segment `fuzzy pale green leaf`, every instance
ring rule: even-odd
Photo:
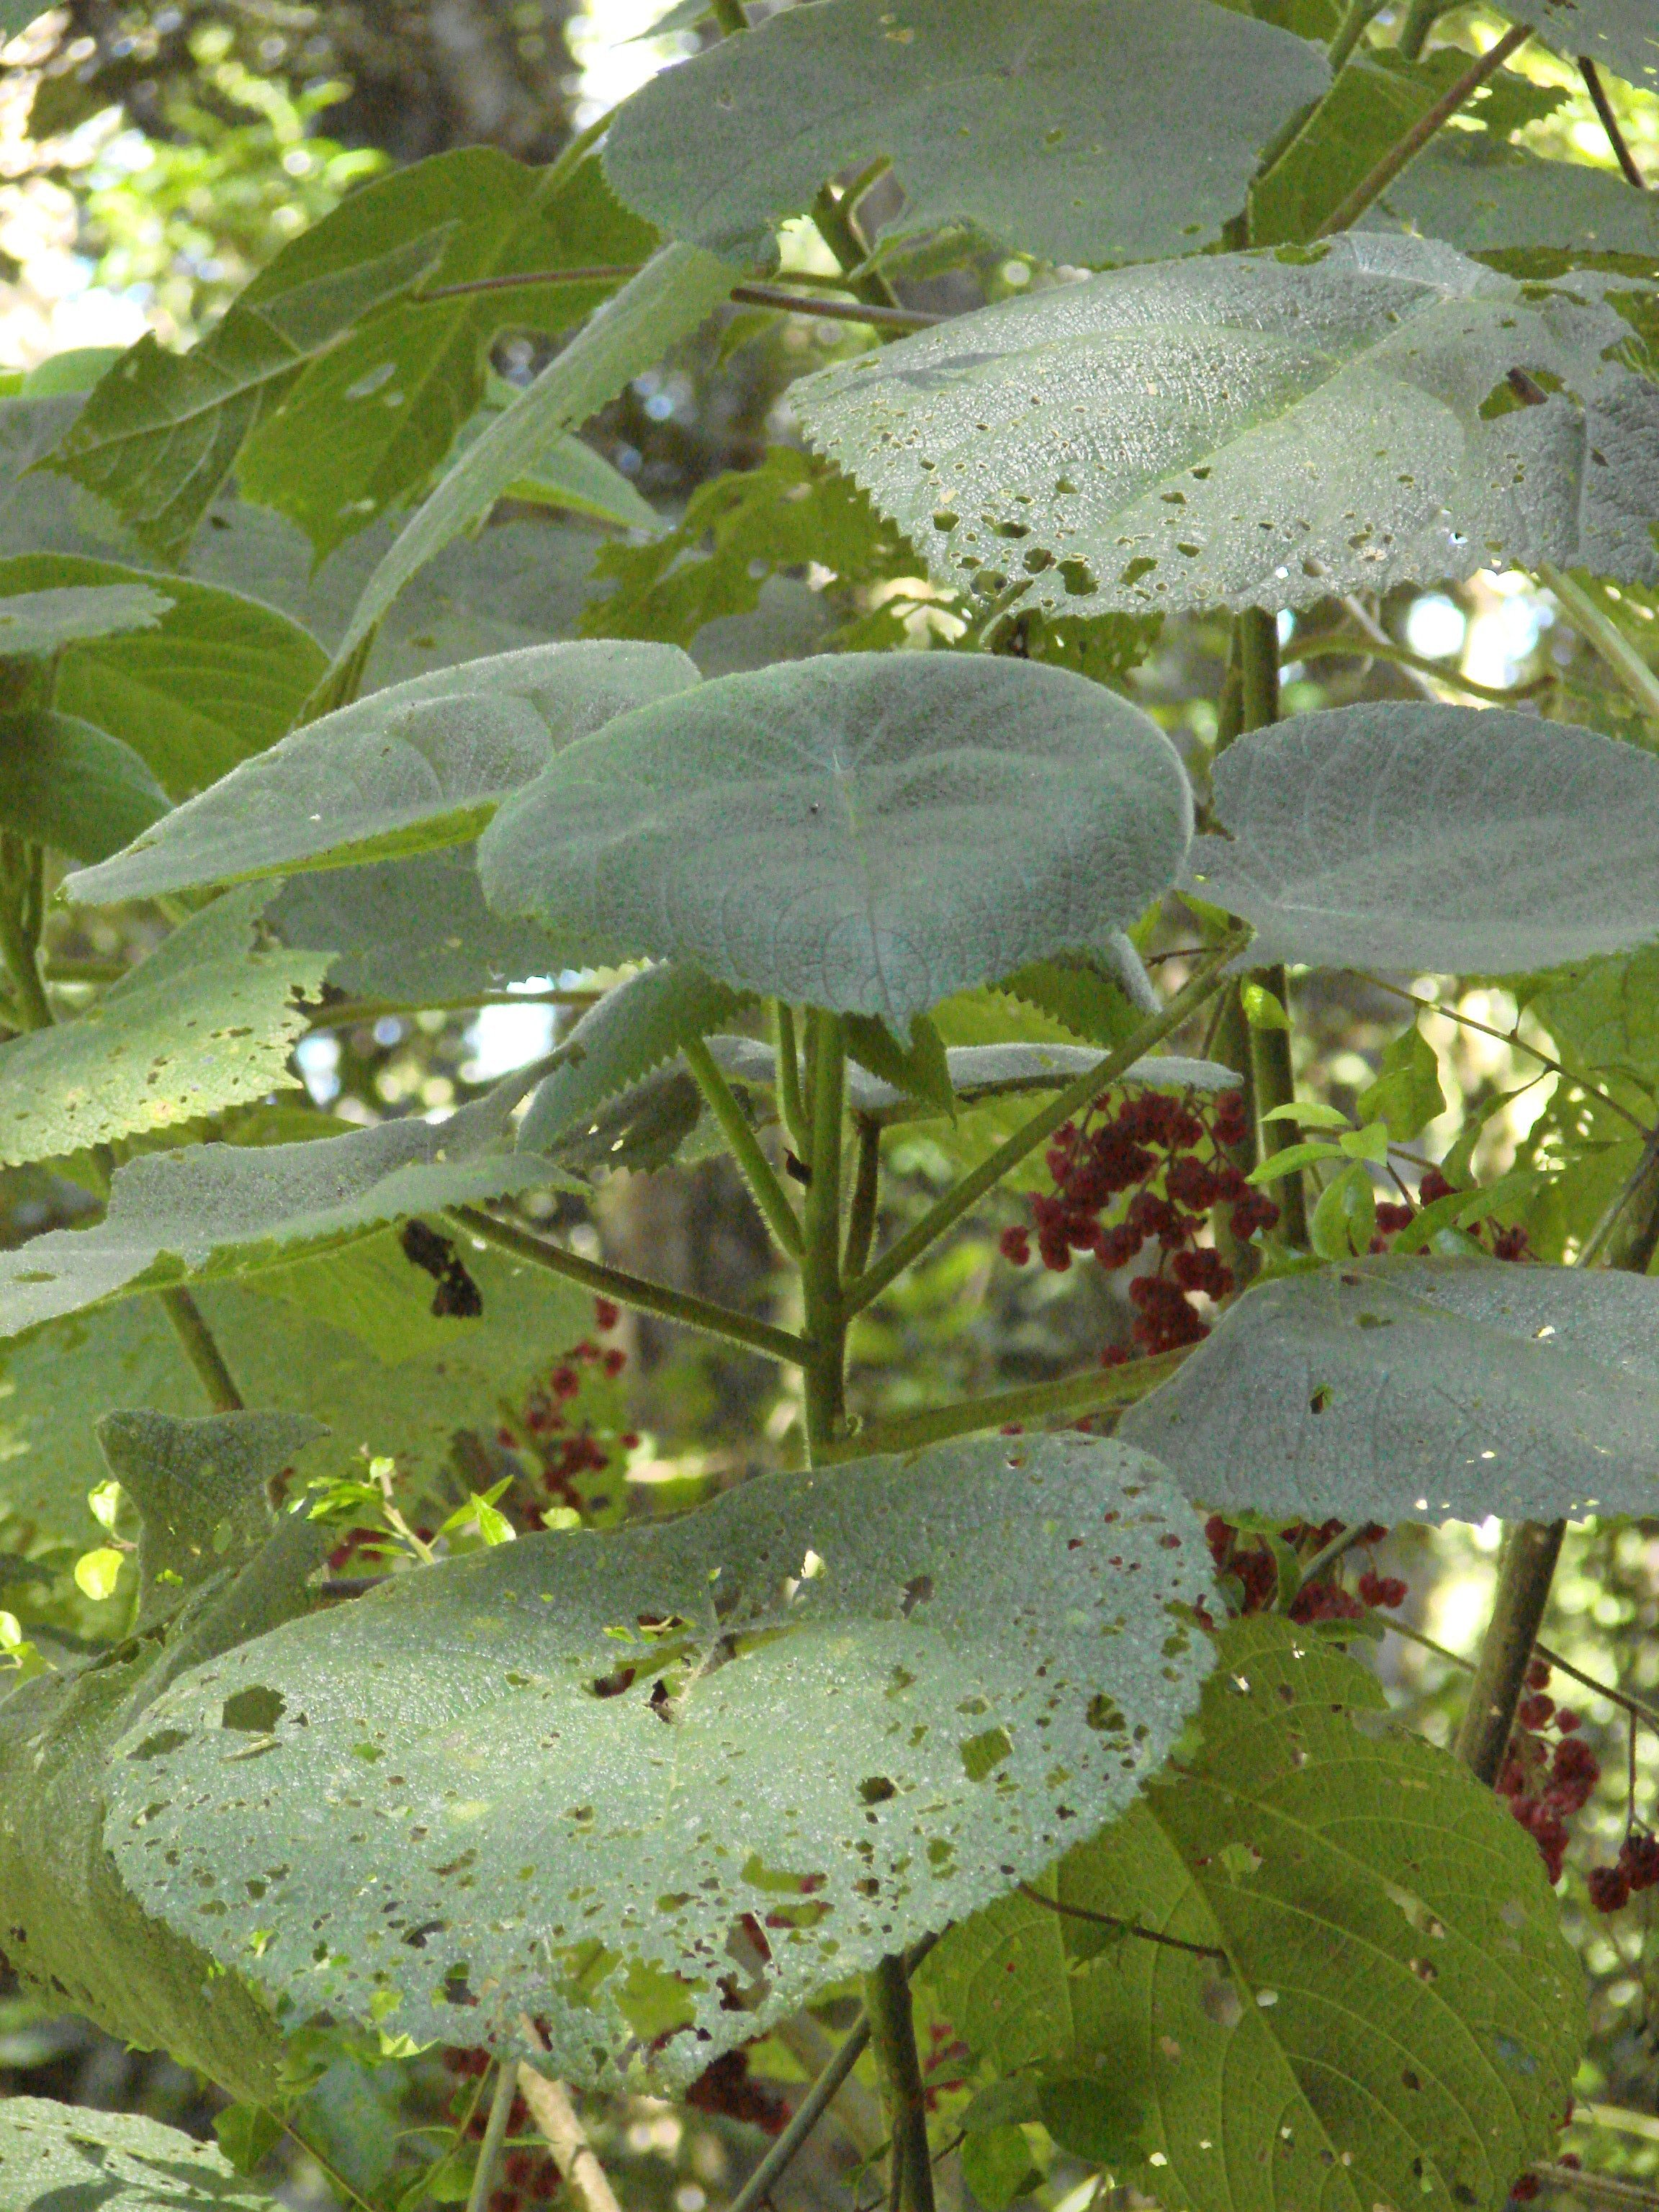
[[[203,884],[394,857],[471,838],[508,792],[538,775],[558,750],[623,712],[698,682],[695,664],[676,647],[618,642],[583,642],[533,647],[437,672],[361,700],[303,726],[157,825],[124,854],[69,879],[68,896],[87,903],[110,902]]]
[[[583,1015],[561,1048],[562,1063],[543,1079],[520,1127],[519,1145],[529,1151],[552,1153],[573,1130],[588,1128],[598,1109],[678,1053],[689,1041],[704,1036],[738,1010],[738,994],[691,970],[670,963],[644,970],[615,988]]]
[[[71,642],[153,629],[174,603],[148,585],[132,584],[69,586],[0,596],[0,658],[50,656]]]
[[[1194,2212],[1272,2212],[1297,2203],[1345,2212],[1408,2203],[1431,2212],[1498,2212],[1516,2175],[1553,2148],[1585,2036],[1583,1984],[1531,1839],[1450,1753],[1390,1726],[1375,1675],[1311,1631],[1261,1616],[1230,1626],[1203,1693],[1198,1741],[1121,1819],[1066,1855],[1032,1895],[1010,1897],[951,1933],[924,1969],[933,1996],[977,2054],[1030,2085],[1038,2112],[1063,2146],[1087,2158],[1110,2157],[1116,2181]],[[1216,1960],[1124,1934],[1082,1917],[1093,1913],[1225,1954]]]
[[[313,1631],[297,1626],[244,1649],[158,1699],[125,1747],[108,1838],[136,1894],[304,2014],[319,2006],[380,2018],[422,2040],[489,2042],[528,2012],[549,2021],[554,2064],[571,2077],[600,2079],[665,2030],[652,2069],[681,2084],[812,1995],[1042,1869],[1068,1836],[1126,1806],[1157,1767],[1195,1700],[1211,1649],[1182,1613],[1210,1584],[1199,1523],[1152,1465],[1112,1442],[1069,1436],[945,1446],[919,1456],[752,1480],[691,1516],[611,1535],[538,1535],[401,1578]],[[255,1777],[234,1759],[227,1703],[257,1687],[281,1705]],[[749,1914],[767,1917],[769,1962],[742,1935]],[[406,1692],[390,1702],[376,1686],[392,1668]],[[257,1905],[244,1887],[255,1870],[271,1885]]]
[[[1297,717],[1246,734],[1216,760],[1213,805],[1226,835],[1195,840],[1184,879],[1205,899],[1253,922],[1252,965],[1282,961],[1411,972],[1518,973],[1640,944],[1659,935],[1659,761],[1648,752],[1588,730],[1507,710],[1484,711],[1433,704],[1370,702]]]
[[[171,801],[142,757],[127,745],[82,720],[44,709],[26,709],[0,715],[0,824],[18,835],[83,861],[94,862],[118,850],[167,811]]]
[[[140,2114],[105,2112],[39,2098],[13,2095],[0,2102],[0,2212],[42,2212],[47,2207],[96,2206],[99,2212],[270,2212],[275,2202],[266,2189],[240,2176],[216,2148]]]
[[[1150,719],[1101,685],[1013,659],[937,653],[826,657],[722,679],[630,715],[561,757],[504,807],[478,848],[486,897],[499,913],[537,918],[578,962],[641,956],[683,959],[731,986],[883,1019],[901,1031],[938,1000],[1133,920],[1170,882],[1189,839],[1191,797],[1176,755]]]
[[[1255,1286],[1238,1301],[1170,1382],[1123,1415],[1119,1433],[1161,1458],[1191,1496],[1219,1510],[1245,1510],[1318,1522],[1334,1515],[1348,1522],[1582,1517],[1589,1513],[1645,1516],[1659,1511],[1659,1283],[1624,1273],[1415,1256],[1361,1259]]]
[[[1469,254],[1504,255],[1553,250],[1577,257],[1613,252],[1659,260],[1659,194],[1637,193],[1619,173],[1586,163],[1550,160],[1474,133],[1447,133],[1415,160],[1383,196],[1378,210],[1427,237],[1441,239]]]
[[[1648,522],[1659,498],[1659,387],[1610,355],[1632,333],[1601,294],[1613,280],[1577,274],[1570,291],[1536,296],[1437,242],[1370,232],[1273,253],[1200,257],[1043,289],[833,366],[791,386],[791,403],[813,443],[857,479],[924,552],[936,581],[989,598],[1024,582],[1020,607],[1060,614],[1294,605],[1545,559],[1634,582],[1659,579],[1659,553]],[[1524,404],[1508,380],[1515,370],[1536,404]]]
[[[621,110],[605,141],[605,166],[619,195],[662,228],[719,253],[759,254],[782,219],[808,212],[824,179],[888,156],[904,195],[902,210],[880,227],[883,244],[965,222],[1002,245],[1066,264],[1148,259],[1212,245],[1241,209],[1262,146],[1329,84],[1324,55],[1308,41],[1202,0],[1008,0],[988,13],[935,0],[821,0],[814,8],[779,12],[748,38],[722,41],[680,68],[661,72]]]

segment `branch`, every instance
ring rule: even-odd
[[[564,2084],[523,2061],[512,2072],[536,2125],[548,2144],[562,2179],[583,2212],[621,2212],[604,2169],[587,2139]],[[532,2021],[521,2016],[519,2030],[533,2048],[544,2055],[546,2047]]]
[[[1646,719],[1659,720],[1659,677],[1595,599],[1571,577],[1549,562],[1539,562],[1535,573],[1556,599],[1572,627],[1592,646],[1619,680],[1620,686]]]
[[[1229,1955],[1221,1947],[1197,1944],[1140,1926],[1133,1922],[1048,1898],[1027,1882],[1017,1885],[1023,1896],[1059,1915],[1115,1929],[1140,1939],[1188,1954],[1230,1964]]]
[[[951,319],[942,315],[904,309],[884,300],[862,303],[796,295],[782,288],[787,282],[812,283],[811,277],[785,277],[774,283],[740,283],[728,295],[736,302],[788,313],[860,324],[906,332],[927,328]],[[432,289],[412,296],[416,306],[552,285],[621,281],[639,274],[639,265],[605,264],[532,271],[470,280]],[[859,280],[848,279],[842,289],[856,290]]]
[[[1626,141],[1594,59],[1587,55],[1577,56],[1577,64],[1592,102],[1624,176],[1635,189],[1647,190],[1646,181]]]
[[[1070,1418],[1133,1403],[1149,1394],[1177,1370],[1194,1347],[1185,1347],[1109,1368],[1097,1368],[1057,1381],[1003,1392],[865,1426],[822,1455],[827,1464],[874,1454],[903,1452],[965,1435],[1045,1419]]]
[[[1219,988],[1221,971],[1249,944],[1250,931],[1239,927],[1207,953],[1164,1012],[1147,1019],[1126,1042],[1103,1057],[1097,1066],[1060,1092],[974,1170],[963,1177],[845,1291],[845,1310],[851,1316],[875,1299],[902,1271],[1072,1115],[1086,1109],[1098,1095],[1182,1024]]]
[[[682,1048],[685,1060],[727,1144],[775,1239],[787,1256],[799,1261],[803,1250],[801,1225],[748,1120],[702,1036],[686,1040]]]
[[[191,1291],[180,1285],[161,1289],[155,1295],[215,1413],[226,1413],[245,1410],[245,1402]]]
[[[1497,705],[1510,705],[1530,697],[1555,683],[1554,676],[1547,676],[1524,686],[1502,689],[1484,685],[1384,639],[1366,636],[1357,640],[1337,635],[1295,641],[1291,650],[1296,660],[1339,655],[1380,659]]]
[[[869,1115],[856,1115],[857,1155],[853,1196],[849,1212],[842,1265],[843,1280],[858,1275],[867,1264],[878,1216],[881,1162],[881,1125]]]
[[[498,2063],[494,2094],[467,2200],[466,2212],[486,2212],[495,2191],[514,2098],[514,2068],[504,2060]]]
[[[869,2043],[871,2032],[868,2016],[860,2017],[827,2065],[814,2081],[805,2099],[729,2207],[729,2212],[757,2212],[791,2164],[852,2072]]]
[[[1530,36],[1530,26],[1515,26],[1455,81],[1443,97],[1396,143],[1313,233],[1316,240],[1347,231],[1438,132],[1445,124]]]
[[[952,318],[880,303],[857,304],[817,298],[798,298],[769,284],[745,283],[734,286],[729,297],[738,302],[793,313],[865,325],[905,333],[929,328]]]
[[[808,1348],[800,1339],[771,1326],[696,1297],[585,1259],[528,1231],[471,1206],[459,1206],[447,1209],[447,1218],[467,1233],[529,1263],[579,1283],[590,1291],[794,1365],[804,1365]]]
[[[1469,1700],[1454,1743],[1455,1753],[1486,1785],[1493,1787],[1502,1769],[1565,1531],[1565,1519],[1547,1523],[1525,1521],[1511,1524],[1505,1531],[1492,1612],[1477,1662]]]
[[[933,2212],[934,2200],[927,2136],[927,2110],[915,2034],[914,2016],[905,1958],[896,1954],[886,1956],[864,1978],[865,2005],[891,2137],[889,2202],[895,2212]]]

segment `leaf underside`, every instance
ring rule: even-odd
[[[0,2204],[10,2212],[45,2204],[95,2203],[102,2212],[268,2212],[273,2200],[267,2190],[239,2176],[217,2150],[175,2129],[140,2115],[97,2111],[33,2097],[11,2096],[0,2106]]]

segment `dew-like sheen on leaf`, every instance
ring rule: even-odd
[[[1620,951],[1659,935],[1659,759],[1589,730],[1506,710],[1485,711],[1428,703],[1365,703],[1297,716],[1245,734],[1214,763],[1214,808],[1227,835],[1195,840],[1184,878],[1206,900],[1249,920],[1257,929],[1249,960],[1449,973],[1515,973],[1544,969],[1593,953]]]
[[[825,657],[721,679],[628,716],[561,757],[502,809],[478,846],[485,896],[498,912],[538,919],[576,963],[648,955],[686,960],[722,982],[835,1011],[878,1015],[899,1033],[937,1000],[1133,920],[1170,882],[1190,837],[1191,796],[1177,756],[1150,719],[1101,685],[1028,662],[985,656],[915,653]]]
[[[143,2115],[99,2111],[33,2097],[11,2096],[0,2102],[0,2212],[41,2212],[44,2206],[95,2206],[99,2212],[270,2212],[275,2202],[265,2187],[239,2176],[216,2148]]]
[[[1636,583],[1659,578],[1650,519],[1659,499],[1659,388],[1607,355],[1631,330],[1600,295],[1613,281],[1577,272],[1568,291],[1539,297],[1434,241],[1369,232],[1305,246],[1127,269],[999,304],[828,368],[791,386],[790,399],[813,444],[851,474],[915,542],[938,582],[989,597],[1029,579],[1020,607],[1068,615],[1308,605],[1336,594],[1468,576],[1483,567],[1546,560]]]
[[[439,671],[373,695],[303,726],[168,817],[112,860],[70,878],[66,894],[84,903],[112,902],[206,884],[399,855],[463,841],[476,833],[507,792],[537,775],[562,745],[596,730],[613,716],[697,683],[696,665],[679,648],[620,641],[538,646]]]
[[[611,1534],[545,1534],[404,1577],[312,1628],[297,1623],[174,1685],[125,1745],[106,1837],[136,1895],[304,2012],[325,2005],[428,2041],[489,2043],[527,2012],[549,2021],[554,2064],[578,2080],[600,2079],[665,2032],[651,2068],[678,2084],[836,1981],[1000,1893],[1133,1799],[1194,1708],[1212,1648],[1182,1614],[1211,1584],[1199,1522],[1154,1465],[1113,1442],[1071,1435],[945,1445],[916,1457],[755,1480],[690,1516]],[[223,1719],[252,1688],[281,1705],[257,1760]],[[745,1932],[749,1917],[765,1917],[769,1962]]]
[[[1218,1510],[1249,1510],[1318,1522],[1334,1515],[1349,1522],[1577,1517],[1659,1513],[1659,1283],[1623,1273],[1415,1256],[1370,1257],[1254,1286],[1167,1382],[1123,1415],[1120,1434],[1163,1460],[1190,1496]]]
[[[1498,1799],[1448,1753],[1387,1723],[1387,1700],[1373,1674],[1310,1630],[1262,1615],[1231,1624],[1205,1687],[1193,1757],[1168,1767],[1123,1818],[1066,1855],[1032,1895],[1010,1896],[950,1933],[923,1969],[936,2005],[1000,2075],[1034,2068],[1041,2113],[1065,2147],[1093,2156],[1089,2134],[1124,2098],[1127,2053],[1141,2093],[1134,2148],[1113,2160],[1117,2179],[1193,2212],[1273,2212],[1297,2204],[1347,2212],[1408,2203],[1429,2212],[1497,2212],[1518,2172],[1553,2148],[1585,2034],[1583,1972],[1565,1942],[1534,1846]],[[1220,1960],[1132,1938],[1070,1914],[1103,1914],[1226,1954]]]
[[[966,221],[1000,244],[1065,263],[1141,260],[1198,250],[1241,210],[1262,146],[1330,82],[1325,56],[1307,40],[1203,0],[1006,0],[994,9],[963,8],[948,0],[822,0],[816,7],[778,14],[743,40],[729,40],[653,80],[618,112],[604,144],[605,170],[619,195],[662,228],[720,253],[759,252],[781,220],[808,212],[824,178],[887,155],[906,194],[902,210],[881,228],[884,242]]]

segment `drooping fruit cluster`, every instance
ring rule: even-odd
[[[1417,1206],[1408,1202],[1378,1202],[1376,1207],[1376,1231],[1368,1248],[1374,1254],[1388,1253],[1392,1248],[1393,1239],[1416,1219],[1419,1207],[1425,1207],[1454,1194],[1454,1187],[1437,1168],[1431,1167],[1421,1176]],[[1474,1224],[1461,1232],[1479,1243],[1485,1242],[1493,1258],[1507,1261],[1521,1261],[1531,1258],[1527,1230],[1519,1224],[1502,1229],[1489,1222]]]
[[[1547,1662],[1534,1660],[1526,1676],[1527,1694],[1520,1705],[1496,1789],[1508,1799],[1512,1814],[1534,1838],[1552,1884],[1561,1879],[1569,1837],[1566,1822],[1587,1803],[1600,1777],[1601,1765],[1590,1746],[1578,1735],[1582,1717],[1573,1709],[1559,1706],[1547,1692],[1553,1674]],[[1619,1905],[1628,1899],[1628,1877],[1626,1886]],[[1599,1874],[1616,1874],[1619,1869],[1598,1869]],[[1598,1909],[1612,1911],[1618,1907],[1607,1903]]]
[[[532,1390],[516,1422],[501,1427],[497,1441],[536,1462],[528,1498],[519,1493],[527,1486],[517,1485],[501,1500],[501,1510],[526,1531],[540,1527],[544,1505],[563,1506],[585,1514],[604,1510],[611,1501],[603,1493],[580,1486],[583,1477],[605,1475],[613,1466],[613,1447],[631,1450],[640,1440],[631,1431],[609,1440],[580,1403],[586,1380],[594,1375],[615,1381],[626,1368],[628,1354],[618,1346],[605,1347],[585,1337],[566,1351],[554,1364],[545,1382]],[[594,1301],[595,1333],[606,1335],[619,1326],[622,1312],[612,1301],[600,1297]]]
[[[1224,1092],[1206,1108],[1189,1093],[1183,1098],[1148,1091],[1132,1096],[1112,1110],[1108,1097],[1097,1100],[1080,1121],[1064,1123],[1049,1143],[1045,1161],[1054,1190],[1030,1200],[1031,1225],[1009,1228],[1000,1241],[1003,1257],[1021,1267],[1032,1257],[1032,1237],[1042,1266],[1055,1273],[1069,1270],[1074,1252],[1090,1252],[1109,1271],[1130,1267],[1150,1246],[1157,1254],[1156,1265],[1132,1279],[1127,1294],[1136,1310],[1131,1331],[1139,1350],[1149,1355],[1196,1343],[1209,1333],[1195,1297],[1225,1297],[1234,1287],[1234,1277],[1216,1249],[1198,1241],[1214,1208],[1227,1206],[1231,1232],[1241,1243],[1276,1224],[1279,1212],[1227,1158],[1225,1149],[1246,1141],[1249,1120],[1241,1094]],[[1103,1357],[1109,1365],[1130,1356],[1115,1347]]]
[[[526,2208],[549,2203],[559,2191],[561,2177],[550,2153],[543,2147],[513,2142],[513,2139],[532,2131],[531,2115],[523,2097],[514,2097],[507,2130],[510,2144],[502,2159],[500,2182],[489,2198],[488,2212],[526,2212]],[[470,2104],[472,2107],[463,2132],[467,2142],[479,2142],[487,2125],[489,2099],[478,2097],[473,2085],[491,2064],[489,2052],[471,2048],[451,2048],[441,2054],[445,2069],[459,2078],[451,2114],[459,2122]]]
[[[1262,1538],[1243,1532],[1219,1515],[1212,1515],[1206,1523],[1206,1537],[1223,1594],[1232,1616],[1273,1610],[1279,1597],[1279,1565],[1273,1550]],[[1288,1618],[1301,1622],[1362,1619],[1370,1609],[1400,1607],[1408,1595],[1408,1585],[1397,1577],[1381,1577],[1370,1565],[1360,1574],[1352,1592],[1340,1580],[1340,1561],[1329,1571],[1300,1584],[1285,1611]],[[1311,1560],[1343,1531],[1342,1521],[1334,1518],[1322,1524],[1291,1523],[1279,1532],[1281,1540],[1302,1557]],[[1344,1559],[1382,1540],[1387,1530],[1374,1522],[1359,1530]]]

